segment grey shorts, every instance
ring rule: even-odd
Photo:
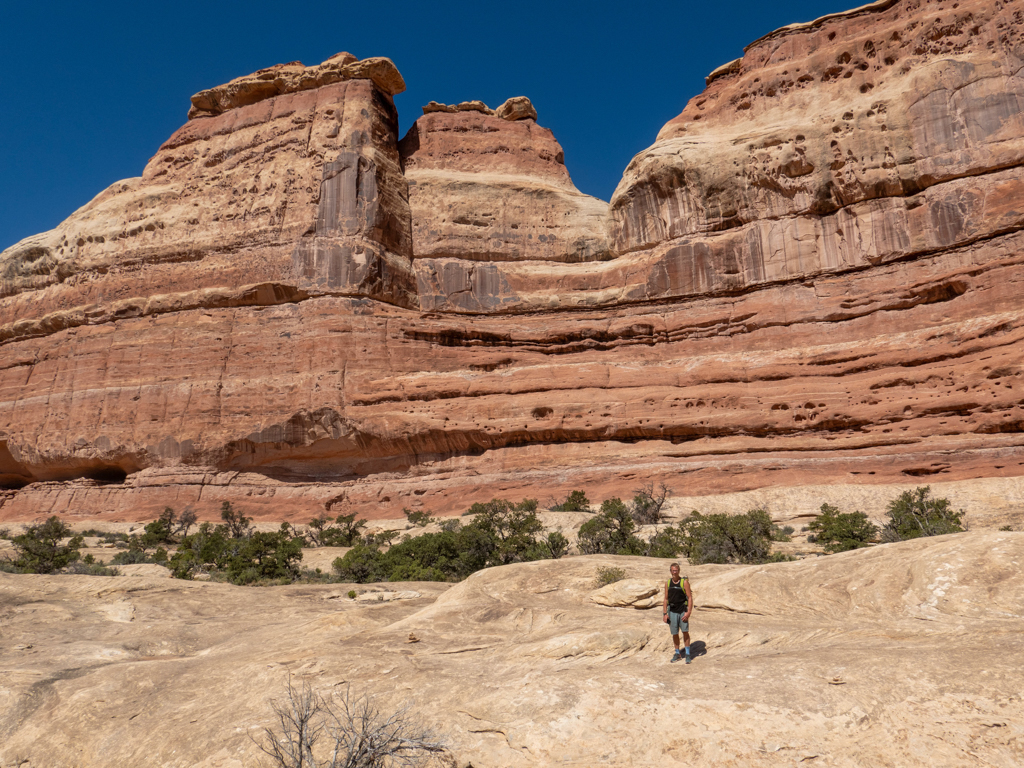
[[[669,621],[670,631],[672,635],[677,635],[680,631],[688,634],[688,621],[682,621],[683,613],[676,613],[669,610]]]

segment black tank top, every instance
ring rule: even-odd
[[[687,608],[688,602],[685,590],[683,586],[687,578],[682,577],[678,584],[673,583],[671,579],[668,582],[668,602],[669,610],[674,613],[685,613]]]

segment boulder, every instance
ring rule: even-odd
[[[537,113],[530,100],[524,96],[517,96],[507,100],[494,111],[496,115],[504,119],[512,121],[526,119],[537,120]]]
[[[649,604],[652,597],[658,598],[661,586],[648,580],[634,579],[624,579],[607,585],[595,591],[590,597],[592,601],[600,605],[612,607],[623,607],[634,606],[647,608],[652,607],[653,603]]]

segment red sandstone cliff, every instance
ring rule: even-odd
[[[392,95],[404,86],[390,62],[338,56],[318,67],[283,65],[196,95],[191,120],[162,146],[141,177],[112,186],[53,231],[30,238],[0,254],[0,476],[9,488],[0,517],[18,517],[67,510],[131,517],[189,503],[208,514],[225,498],[265,516],[299,518],[346,501],[376,515],[414,505],[445,512],[496,494],[547,496],[577,487],[618,494],[654,477],[689,493],[789,483],[947,479],[1024,473],[1022,387],[1024,214],[1020,169],[1024,156],[1024,19],[1017,5],[993,0],[886,0],[861,9],[780,30],[748,46],[743,58],[712,73],[707,88],[629,165],[609,207],[574,190],[554,137],[527,112],[432,106],[400,144]]]

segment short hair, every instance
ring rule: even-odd
[[[672,567],[679,568],[680,568],[680,564],[678,562],[674,562],[670,564],[670,571]]]

